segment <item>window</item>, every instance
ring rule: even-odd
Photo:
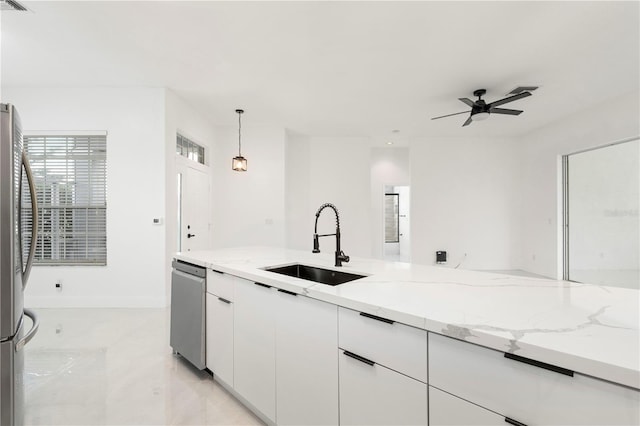
[[[567,155],[563,159],[564,199],[564,279],[587,283],[638,289],[640,281],[640,221],[639,217],[640,199],[640,139],[629,141]]]
[[[179,134],[177,134],[176,152],[177,154],[188,158],[201,164],[205,165],[205,156],[204,154],[205,148],[202,146]]]
[[[386,193],[385,196],[384,214],[385,226],[385,243],[399,243],[399,193]]]
[[[106,135],[90,135],[74,136],[62,135],[30,136],[24,135],[24,145],[35,180],[39,219],[37,243],[34,263],[50,265],[71,265],[75,264],[106,265]],[[23,181],[22,226],[30,229],[31,207],[28,186]]]

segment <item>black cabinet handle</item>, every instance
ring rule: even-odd
[[[510,359],[524,363],[541,368],[556,372],[557,373],[573,377],[575,373],[571,370],[560,367],[535,360],[510,353],[504,353],[504,357]]]
[[[375,365],[375,362],[348,351],[344,351],[343,354],[366,364],[373,366]]]
[[[219,274],[225,274],[222,272],[217,270],[211,269],[210,269],[211,271]]]
[[[297,293],[282,289],[278,289],[278,292],[284,293],[290,295],[295,296],[299,295]]]
[[[268,288],[272,288],[272,286],[265,284],[257,282],[254,282],[254,284],[262,287]]]
[[[527,426],[526,424],[522,423],[507,417],[505,417],[504,420],[507,423],[516,426]]]
[[[366,317],[389,324],[393,324],[395,321],[381,317],[366,313],[362,312],[360,312],[360,316]]]
[[[231,304],[232,302],[226,299],[219,297],[218,296],[218,300],[222,302],[227,304]]]

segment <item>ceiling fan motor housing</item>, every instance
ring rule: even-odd
[[[472,116],[476,114],[486,112],[484,113],[489,113],[490,111],[489,105],[487,105],[485,101],[481,99],[477,100],[479,101],[474,102],[474,104],[472,108],[471,113]]]
[[[481,97],[486,94],[486,89],[478,89],[473,92],[474,96],[478,97],[478,100],[474,102],[471,112],[470,116],[473,116],[479,113],[490,113],[490,108],[486,103]]]

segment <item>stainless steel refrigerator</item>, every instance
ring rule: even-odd
[[[0,104],[0,298],[0,425],[18,425],[23,423],[24,415],[24,388],[23,384],[24,346],[37,333],[38,319],[33,312],[24,308],[24,291],[33,262],[37,237],[37,214],[35,186],[27,158],[24,153],[20,118],[14,106],[10,104]],[[24,192],[30,196],[23,197],[23,185],[28,186],[29,190]],[[33,218],[24,218],[25,214],[33,215]],[[32,229],[22,229],[29,224]],[[25,316],[30,317],[31,321],[25,321]],[[32,327],[27,331],[30,323]]]

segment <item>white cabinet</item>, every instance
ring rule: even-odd
[[[339,347],[369,359],[375,360],[377,363],[421,381],[427,383],[427,334],[425,330],[412,327],[377,316],[340,307],[339,312]]]
[[[242,279],[236,277],[234,292],[234,390],[240,395],[251,405],[274,423],[276,419],[275,373],[275,289],[267,286]]]
[[[484,408],[466,401],[447,393],[433,387],[429,385],[429,426],[505,426],[505,418]]]
[[[211,269],[207,269],[207,280],[206,284],[207,292],[228,300],[233,301],[234,297],[233,295],[234,289],[234,280],[237,278],[228,274],[219,272]]]
[[[532,360],[506,358],[504,353],[429,332],[429,384],[442,390],[507,417],[528,425],[547,425],[570,424],[593,425],[639,424],[640,391],[567,371],[563,372],[556,367],[539,363],[535,366],[525,362]]]
[[[233,336],[234,332],[233,325],[233,290],[235,277],[208,269],[207,273],[206,316],[206,367],[212,371],[217,379],[233,387]]]
[[[275,300],[276,311],[276,372],[277,424],[282,425],[338,425],[338,358],[336,353],[337,343],[337,306],[280,290],[279,290]]]
[[[208,293],[207,292],[206,297],[206,367],[213,372],[216,378],[233,387],[233,356],[234,338],[233,315],[234,304],[230,300]]]
[[[427,357],[427,331],[407,326],[387,319],[339,307],[339,370],[340,424],[345,425],[407,424],[416,425],[426,425],[428,421]]]
[[[421,382],[377,364],[358,359],[344,350],[339,350],[340,414],[340,425],[427,425],[428,421],[427,390],[427,385]]]

